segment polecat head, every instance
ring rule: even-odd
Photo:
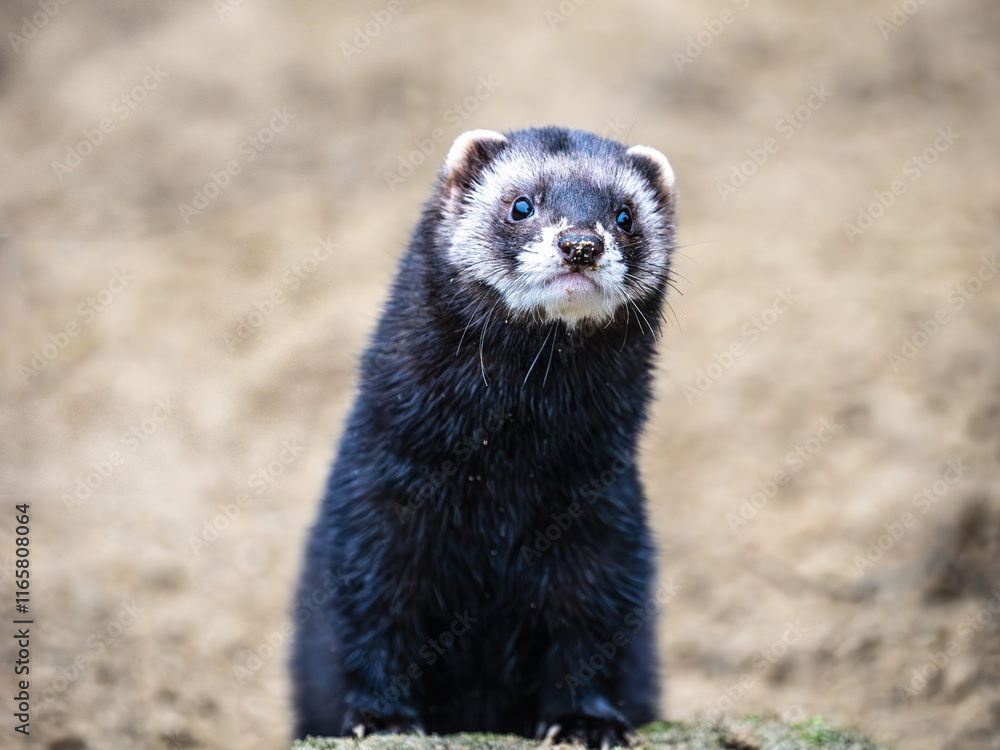
[[[448,154],[441,174],[438,243],[459,284],[493,289],[516,319],[546,321],[560,320],[573,327],[582,321],[607,322],[628,305],[659,306],[668,280],[670,256],[674,240],[674,174],[667,159],[657,150],[644,146],[628,147],[587,133],[555,127],[502,134],[482,129],[459,135]]]

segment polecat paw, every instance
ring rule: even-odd
[[[536,735],[539,739],[545,739],[550,742],[559,741],[579,742],[595,750],[606,750],[618,746],[627,746],[631,744],[631,732],[624,720],[613,717],[571,713],[562,715],[549,722],[543,721],[539,725]]]
[[[380,714],[371,710],[359,709],[348,709],[344,719],[342,731],[343,736],[354,736],[360,739],[371,734],[409,734],[413,733],[424,734],[424,728],[416,712],[405,709],[398,710],[390,714]]]

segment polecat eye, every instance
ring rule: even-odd
[[[531,216],[534,211],[534,207],[530,199],[526,196],[519,196],[513,203],[510,210],[510,218],[514,221],[521,221]]]
[[[633,229],[633,221],[631,213],[628,207],[623,206],[616,215],[616,224],[620,230],[627,234],[631,234]]]

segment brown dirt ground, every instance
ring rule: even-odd
[[[771,1],[407,3],[348,60],[342,47],[386,4],[258,1],[70,2],[53,14],[35,0],[0,4],[0,289],[0,471],[3,608],[8,611],[13,581],[13,504],[30,501],[32,521],[32,748],[281,748],[291,733],[283,634],[301,548],[351,396],[354,367],[425,193],[450,140],[464,129],[563,124],[653,145],[672,158],[682,192],[676,323],[663,332],[657,403],[644,441],[642,462],[662,551],[661,575],[681,586],[660,626],[667,684],[663,713],[673,719],[767,711],[793,718],[820,713],[897,748],[1000,748],[1000,616],[988,609],[1000,580],[1000,278],[973,283],[959,310],[956,286],[989,269],[1000,227],[1000,7],[992,0],[903,2],[892,28],[893,2]],[[185,218],[179,208],[232,160],[240,170],[203,210]],[[904,189],[864,233],[849,239],[845,226],[897,180]],[[260,327],[230,348],[224,338],[274,290],[286,295]],[[277,458],[285,441],[299,441],[305,450],[257,495],[251,476]],[[245,491],[251,502],[202,550],[189,542]],[[742,501],[779,471],[789,479],[734,529]],[[749,149],[768,158],[734,193],[719,194]],[[290,275],[324,237],[339,247],[294,286]],[[431,154],[397,185],[385,179],[424,138]],[[244,142],[269,124],[275,107],[293,118],[257,149]],[[106,118],[107,133],[76,162],[66,155]],[[11,696],[12,638],[3,637],[2,695]],[[856,558],[894,529],[879,560],[859,571]],[[893,370],[888,356],[915,335],[921,346]],[[64,502],[90,474],[96,490],[71,509]],[[770,310],[779,289],[797,297],[780,315]],[[920,328],[940,310],[948,318],[930,338]],[[704,45],[688,64],[678,57],[701,32]],[[12,737],[11,702],[4,698],[0,732]],[[817,110],[807,109],[811,90],[833,92]],[[802,106],[796,130],[778,127],[779,119]],[[950,485],[949,460],[968,468]],[[909,160],[929,148],[925,171]],[[120,463],[93,474],[117,450]],[[809,461],[788,460],[800,445]]]

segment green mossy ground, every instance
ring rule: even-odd
[[[640,729],[637,746],[646,750],[881,750],[875,743],[861,736],[836,730],[818,716],[803,723],[789,725],[771,718],[749,717],[739,720],[728,720],[720,723],[688,725],[677,722],[656,722]],[[483,734],[457,734],[448,736],[378,735],[359,740],[348,738],[312,739],[295,743],[294,750],[537,750],[542,743],[519,737]]]

